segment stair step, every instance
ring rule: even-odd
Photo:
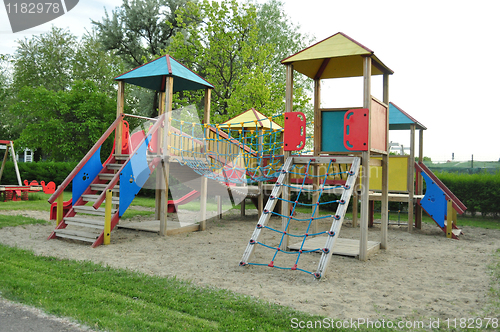
[[[73,206],[74,211],[78,213],[82,213],[94,215],[104,216],[105,214],[105,210],[103,207],[99,207],[97,210],[95,209],[91,206]],[[112,214],[116,213],[117,209],[112,209],[111,212]]]
[[[89,232],[75,230],[65,229],[56,229],[55,232],[58,237],[60,237],[72,239],[77,240],[94,243],[101,233]]]
[[[114,178],[115,174],[111,173],[102,173],[98,174],[99,179],[104,180],[112,180]]]
[[[63,219],[66,224],[71,225],[77,226],[84,227],[94,228],[102,230],[104,229],[104,220],[93,219],[89,218],[77,217],[67,217]]]
[[[121,164],[108,164],[106,165],[107,169],[112,170],[120,170],[123,165]]]
[[[96,202],[99,197],[99,195],[93,194],[84,194],[86,195],[82,195],[83,200],[92,202]],[[119,204],[119,197],[112,197],[112,204]]]
[[[118,160],[126,160],[128,159],[130,155],[126,154],[114,154],[115,159]]]
[[[452,229],[452,233],[457,237],[458,237],[462,234],[462,230],[460,229]]]
[[[97,191],[103,191],[107,186],[107,184],[91,184],[90,187],[92,190]],[[112,190],[112,192],[119,192],[119,185],[115,185]]]

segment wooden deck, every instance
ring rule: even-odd
[[[350,257],[359,258],[359,240],[349,239],[337,238],[335,242],[332,250],[332,254],[335,255],[346,256]],[[319,236],[306,240],[303,247],[303,250],[311,250],[324,247],[327,238],[323,236]],[[380,242],[368,241],[368,257],[376,252],[380,249]],[[299,250],[301,242],[288,246],[290,250]]]

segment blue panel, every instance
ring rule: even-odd
[[[83,193],[89,186],[95,178],[101,171],[103,168],[101,161],[100,154],[100,146],[99,148],[78,173],[73,180],[72,189],[72,204],[74,205]]]
[[[149,135],[147,140],[142,143],[135,155],[132,156],[130,160],[124,168],[120,176],[119,216],[121,217],[130,205],[139,191],[150,176],[151,172],[148,166],[147,157],[147,146],[149,141],[150,135]]]
[[[426,174],[422,172],[422,176],[425,181],[426,185],[426,192],[424,197],[421,201],[421,205],[424,210],[428,213],[439,226],[444,227],[445,225],[445,218],[447,211],[447,206],[446,195],[438,185]]]
[[[346,111],[322,111],[321,128],[321,151],[338,152],[352,152],[345,148],[343,143],[344,137],[344,118]]]

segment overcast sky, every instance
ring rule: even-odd
[[[285,0],[285,9],[292,22],[301,26],[301,31],[309,34],[319,41],[338,32],[342,32],[375,52],[376,56],[396,73],[390,77],[390,100],[429,128],[424,132],[424,154],[436,161],[450,160],[454,152],[456,160],[470,160],[472,153],[475,160],[500,160],[500,106],[496,102],[500,96],[500,67],[496,58],[500,53],[500,21],[498,17],[500,1],[490,0],[465,1],[461,0],[423,0],[416,2],[396,0],[359,0],[355,1],[317,0]],[[14,53],[16,45],[15,40],[47,32],[51,25],[67,28],[78,36],[91,27],[90,19],[99,20],[104,16],[104,6],[110,11],[121,4],[122,0],[80,0],[77,6],[65,15],[45,24],[23,32],[12,34],[5,8],[0,9],[0,53]],[[341,79],[324,82],[322,106],[362,106],[362,81]],[[409,145],[409,132],[391,132],[390,140]],[[372,94],[381,99],[381,81],[374,78]]]

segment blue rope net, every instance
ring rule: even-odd
[[[340,204],[345,204],[344,200],[320,201],[325,189],[326,179],[331,176],[349,176],[354,175],[349,171],[334,172],[333,161],[328,164],[326,173],[321,175],[312,175],[308,173],[311,165],[311,159],[306,166],[293,165],[288,174],[299,174],[303,176],[302,184],[288,186],[297,191],[297,196],[294,201],[272,196],[268,199],[285,201],[291,204],[291,211],[290,216],[284,216],[283,214],[273,211],[264,210],[263,213],[286,218],[287,222],[284,230],[279,230],[266,225],[257,224],[257,229],[267,229],[278,234],[278,241],[276,245],[269,245],[259,241],[250,240],[250,245],[259,245],[272,251],[272,257],[270,263],[241,262],[241,265],[250,265],[265,266],[288,270],[296,270],[315,275],[314,272],[298,267],[299,261],[303,253],[318,252],[322,252],[329,253],[329,249],[320,247],[308,250],[304,250],[304,246],[307,239],[311,237],[320,235],[335,236],[335,233],[329,230],[321,231],[314,233],[310,233],[314,221],[325,219],[339,220],[341,217],[337,215],[333,215],[315,216],[320,206],[333,203]],[[280,249],[284,240],[287,235],[300,240],[300,246],[298,251],[288,251]],[[291,266],[280,266],[275,264],[279,254],[292,255],[296,255],[296,258],[291,262]],[[312,211],[310,218],[300,218],[293,216],[299,206],[310,207]],[[291,221],[303,222],[307,223],[303,234],[296,234],[291,231]],[[312,189],[305,186],[307,178],[317,178],[320,178],[320,185],[318,189]],[[309,203],[304,203],[302,197],[316,192],[318,199]],[[336,186],[330,186],[326,189],[337,188],[343,190],[347,189],[345,185],[338,185]],[[284,263],[290,263],[286,258]]]
[[[170,123],[168,151],[171,157],[178,162],[191,168],[197,173],[210,179],[233,184],[246,184],[264,181],[275,180],[279,174],[282,166],[283,154],[282,150],[283,146],[281,139],[283,129],[273,122],[274,118],[281,116],[268,117],[269,126],[263,129],[258,120],[253,121],[225,124],[201,124],[195,121],[190,121],[172,117]]]

